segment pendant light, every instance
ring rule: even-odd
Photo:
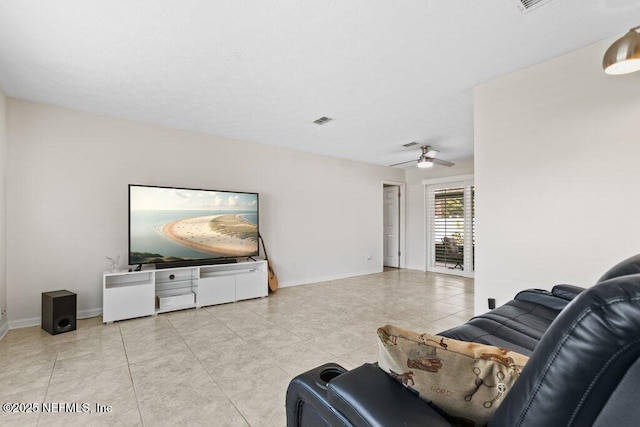
[[[606,52],[603,58],[603,68],[606,74],[617,75],[626,74],[640,70],[640,33],[638,33],[640,26],[631,29],[626,35],[613,43]]]

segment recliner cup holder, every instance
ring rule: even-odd
[[[317,386],[325,390],[326,390],[328,382],[347,371],[345,369],[339,366],[333,366],[324,369],[320,372],[318,380],[314,381]]]
[[[287,425],[291,427],[312,426],[347,425],[343,423],[333,424],[329,420],[335,421],[341,419],[341,416],[337,416],[331,408],[328,398],[329,393],[327,385],[337,377],[346,372],[345,368],[335,363],[330,362],[312,369],[301,374],[292,379],[287,389],[286,401],[287,409]]]

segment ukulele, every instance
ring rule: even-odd
[[[268,268],[268,284],[270,291],[275,292],[278,288],[278,281],[277,277],[274,272],[270,261],[268,257],[266,247],[262,238],[260,234],[258,234],[259,239],[262,244]]]

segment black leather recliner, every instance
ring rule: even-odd
[[[618,264],[602,276],[596,285],[586,290],[575,286],[557,285],[550,292],[539,290],[523,291],[507,304],[471,320],[466,324],[440,334],[452,338],[500,346],[531,356],[518,380],[490,421],[489,426],[546,426],[590,426],[603,427],[640,425],[640,405],[636,402],[640,387],[640,254]],[[302,374],[292,380],[286,393],[287,426],[455,426],[441,415],[438,411],[385,373],[374,364],[366,364],[347,372],[337,364],[327,364]]]

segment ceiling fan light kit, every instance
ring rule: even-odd
[[[640,70],[640,33],[638,33],[640,26],[630,29],[628,33],[613,43],[607,50],[603,58],[603,68],[606,73],[612,75],[620,75],[638,71]]]
[[[429,168],[433,166],[434,164],[432,160],[430,159],[421,157],[418,161],[416,165],[420,168]]]

